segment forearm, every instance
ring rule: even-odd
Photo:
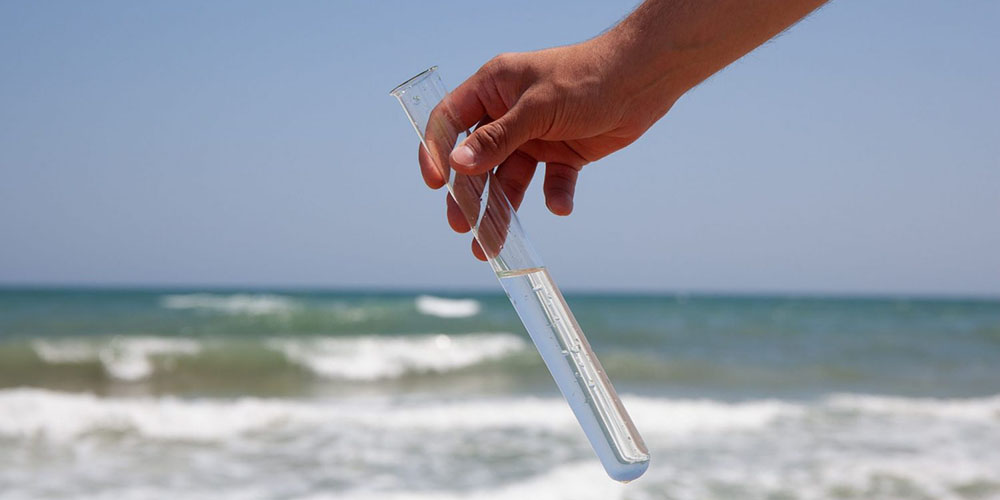
[[[628,81],[624,92],[628,95],[639,95],[651,92],[667,94],[670,105],[685,92],[789,27],[823,4],[827,0],[647,0],[619,24],[591,42],[607,48],[609,61]]]

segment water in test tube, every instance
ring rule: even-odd
[[[424,154],[447,181],[447,188],[456,202],[531,338],[609,476],[618,481],[628,482],[641,476],[648,467],[650,456],[644,443],[562,295],[523,232],[515,212],[492,172],[472,176],[462,175],[452,171],[448,160],[451,150],[467,133],[443,100],[447,93],[435,66],[394,88],[390,94],[398,99],[420,138]]]

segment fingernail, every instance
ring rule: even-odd
[[[475,154],[469,146],[463,145],[453,150],[450,156],[451,157],[451,161],[459,165],[470,167],[474,166],[475,160]]]

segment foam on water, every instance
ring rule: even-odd
[[[201,350],[201,345],[194,339],[153,337],[114,337],[110,341],[52,340],[33,340],[31,346],[40,359],[50,364],[78,363],[99,360],[108,375],[118,380],[133,381],[147,378],[154,373],[153,356],[176,355],[190,356],[198,354]]]
[[[527,344],[522,338],[509,333],[480,333],[476,334],[453,335],[437,334],[432,335],[335,337],[283,339],[273,339],[267,342],[268,346],[284,354],[289,361],[303,366],[320,376],[353,380],[373,380],[399,377],[405,373],[418,372],[445,372],[462,368],[524,350]]]
[[[509,333],[472,333],[456,335],[436,334],[393,336],[378,335],[339,337],[287,337],[243,340],[240,348],[280,353],[288,363],[300,366],[322,378],[358,381],[370,381],[395,378],[412,373],[444,373],[499,359],[528,349],[528,343],[520,337]],[[159,369],[172,370],[176,359],[182,357],[192,360],[207,351],[228,352],[240,340],[221,338],[204,339],[159,337],[97,337],[89,339],[36,339],[30,342],[30,347],[42,362],[49,364],[77,364],[98,363],[110,378],[127,382],[148,379]],[[214,368],[219,376],[227,376],[223,368]],[[262,368],[281,369],[272,365]],[[255,362],[250,355],[245,361]],[[206,358],[206,363],[213,363],[212,358]]]
[[[269,294],[239,294],[223,295],[203,293],[195,293],[193,294],[179,294],[162,296],[160,303],[163,307],[169,309],[197,309],[213,311],[236,315],[242,314],[251,315],[260,315],[284,313],[296,310],[299,306],[293,299],[279,295]]]
[[[834,408],[873,414],[922,416],[962,420],[1000,421],[1000,395],[986,398],[955,400],[932,398],[924,398],[916,399],[912,398],[877,396],[845,394],[829,397],[829,405]]]
[[[320,414],[317,407],[276,400],[245,398],[230,401],[218,400],[185,400],[172,397],[152,398],[102,398],[89,394],[65,393],[33,389],[0,390],[0,437],[68,441],[99,432],[129,432],[144,438],[189,441],[219,441],[239,436],[245,433],[292,421],[301,422],[316,422]]]
[[[0,481],[3,498],[294,498],[317,500],[328,498],[447,499],[599,498],[628,499],[900,498],[987,499],[1000,496],[1000,396],[959,400],[837,395],[813,401],[758,400],[739,402],[624,396],[652,451],[663,458],[639,480],[624,487],[606,478],[562,399],[514,396],[485,399],[445,400],[382,398],[314,399],[183,399],[172,397],[112,398],[34,389],[0,389]],[[45,467],[47,481],[37,482],[39,466]]]
[[[611,500],[622,499],[627,490],[624,484],[607,480],[603,469],[596,463],[574,463],[557,467],[546,473],[488,491],[473,491],[457,493],[446,491],[414,492],[410,491],[373,491],[362,488],[335,497],[344,500],[363,500],[377,497],[384,500],[505,500],[512,499],[519,500],[536,498],[550,500]],[[306,495],[302,500],[327,500],[334,497],[329,494]]]
[[[40,359],[48,363],[54,364],[71,363],[79,363],[99,359],[99,349],[91,342],[80,340],[60,340],[56,341],[40,340],[34,340],[31,344],[33,349]]]
[[[72,393],[23,388],[0,390],[0,435],[13,436],[39,435],[59,438],[72,437],[94,431],[130,429],[146,437],[188,439],[226,439],[245,432],[263,430],[275,422],[286,424],[322,424],[408,430],[463,430],[473,432],[486,429],[531,428],[539,430],[576,432],[572,414],[561,399],[528,396],[447,401],[396,401],[386,398],[335,400],[299,400],[256,398],[218,399],[187,399],[174,397],[104,398],[85,393]],[[950,410],[956,407],[974,408],[983,423],[1000,426],[1000,396],[963,400],[910,399],[875,396],[833,396],[813,405],[775,400],[759,400],[743,402],[656,398],[629,395],[625,398],[648,433],[675,439],[690,434],[761,429],[782,420],[813,418],[817,412],[834,415],[848,408],[859,416],[877,417],[885,413],[886,409],[871,402],[906,403],[912,407],[946,409],[939,411],[912,413],[906,408],[895,416],[922,416],[941,421],[957,422],[968,419],[968,414]],[[848,397],[867,401],[862,404],[845,403]]]
[[[481,304],[477,301],[473,299],[451,299],[438,297],[427,295],[420,295],[415,300],[415,306],[420,313],[427,315],[445,318],[461,318],[474,316],[480,312],[481,308]]]
[[[520,397],[474,400],[418,402],[396,402],[386,399],[335,401],[316,401],[255,398],[190,400],[172,397],[152,398],[100,398],[91,394],[66,393],[37,389],[0,390],[0,436],[34,436],[65,439],[100,431],[131,431],[148,438],[168,438],[184,440],[224,440],[249,432],[266,430],[273,425],[333,425],[349,428],[446,431],[455,430],[474,432],[489,429],[517,428],[576,433],[573,415],[559,398]],[[661,399],[632,396],[627,399],[636,409],[636,416],[651,433],[675,437],[693,433],[760,428],[782,416],[801,414],[802,406],[768,400],[740,403]],[[74,419],[65,419],[64,415],[74,415]]]

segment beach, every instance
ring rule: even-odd
[[[0,291],[0,498],[354,499],[547,498],[553,499],[822,498],[1000,499],[1000,303],[990,300],[791,297],[568,293],[566,297],[649,447],[653,459],[646,475],[627,486],[608,479],[504,296],[497,293],[171,289],[8,289]]]

